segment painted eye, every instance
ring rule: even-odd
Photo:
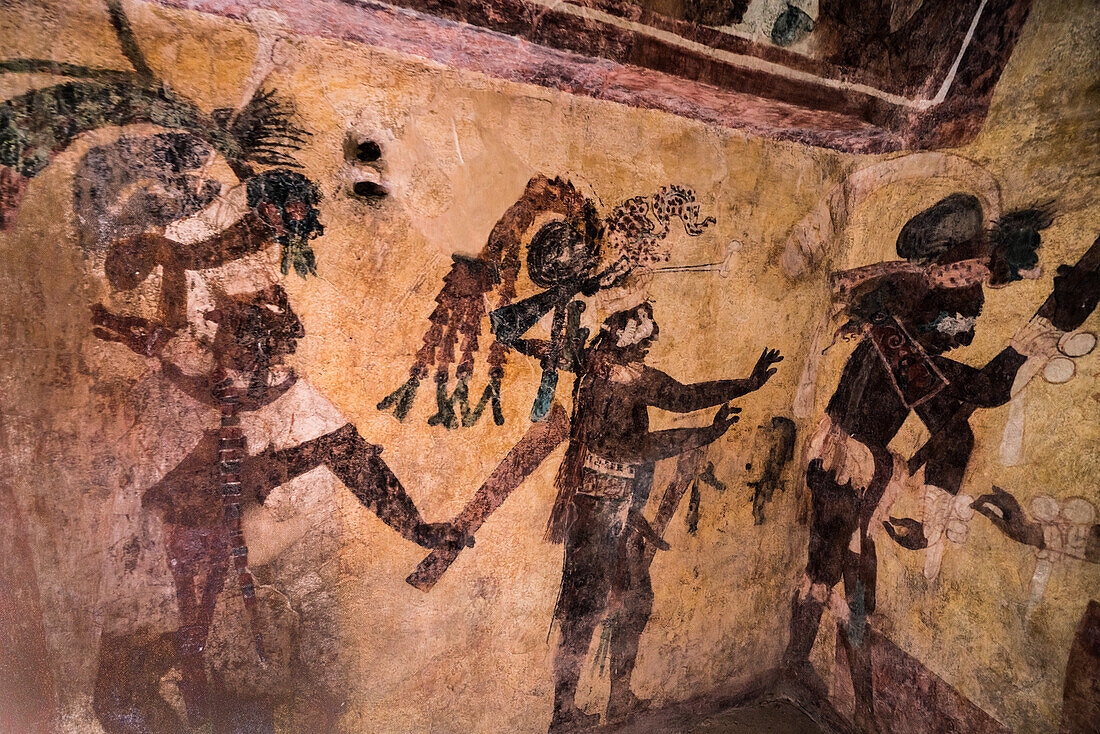
[[[270,311],[276,314],[282,315],[285,311],[283,309],[273,304],[265,304],[265,307]]]

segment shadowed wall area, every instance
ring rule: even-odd
[[[0,8],[0,732],[260,732],[1089,732],[1100,718],[1100,440],[1096,305],[1100,299],[1100,128],[1098,118],[1100,15],[1087,0],[650,2],[599,0],[354,3],[350,0],[15,0]]]

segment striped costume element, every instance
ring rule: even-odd
[[[220,407],[219,448],[218,474],[230,555],[237,573],[237,580],[250,621],[257,653],[262,662],[263,656],[261,627],[253,577],[248,568],[248,551],[242,532],[241,488],[240,473],[246,453],[246,442],[241,428],[238,414],[240,403],[245,391],[226,380],[214,388],[214,395]]]

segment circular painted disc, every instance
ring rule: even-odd
[[[1058,347],[1061,352],[1069,357],[1079,357],[1089,354],[1095,347],[1097,343],[1097,337],[1094,333],[1086,331],[1072,332],[1063,335],[1059,341]]]
[[[1066,357],[1055,357],[1048,362],[1044,368],[1043,373],[1044,379],[1050,383],[1055,384],[1061,384],[1069,381],[1075,375],[1075,366],[1074,361]]]

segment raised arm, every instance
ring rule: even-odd
[[[94,304],[91,308],[92,313],[93,333],[97,338],[122,344],[141,356],[157,358],[161,363],[163,372],[185,393],[202,403],[216,404],[211,392],[215,383],[209,375],[201,374],[194,375],[183,372],[179,367],[162,357],[163,348],[177,335],[178,331],[141,317],[117,315],[100,304]]]
[[[739,418],[740,409],[725,404],[716,414],[711,425],[704,427],[680,428],[649,432],[628,439],[612,438],[602,441],[598,439],[593,442],[597,452],[617,460],[633,463],[651,462],[674,456],[707,445],[723,435]]]
[[[646,367],[646,374],[643,378],[645,391],[644,398],[648,405],[673,412],[689,412],[724,403],[758,389],[777,371],[772,365],[783,359],[776,350],[764,349],[750,376],[744,379],[710,381],[684,385],[660,370]]]

